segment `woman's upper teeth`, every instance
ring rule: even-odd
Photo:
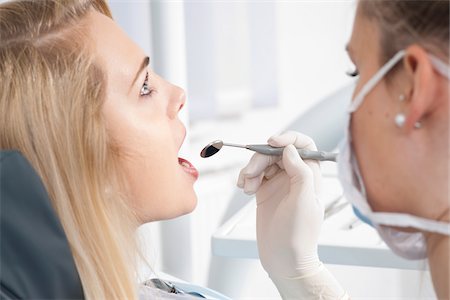
[[[185,167],[190,167],[190,164],[184,161],[183,162],[182,160],[181,165]]]

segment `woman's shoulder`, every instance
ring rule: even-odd
[[[186,300],[189,299],[199,299],[198,297],[188,294],[183,294],[171,293],[167,291],[158,288],[152,287],[146,285],[142,285],[139,289],[139,300],[143,300],[164,299],[175,299],[173,300],[180,299]]]
[[[171,281],[154,278],[144,282],[141,286],[139,292],[140,300],[154,299],[156,297],[160,299],[206,299],[227,300],[231,300],[231,299],[211,289],[196,285],[181,281]]]

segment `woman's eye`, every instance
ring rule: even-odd
[[[346,74],[351,77],[355,77],[359,76],[359,71],[356,69],[355,68],[352,72],[352,70],[346,71]]]
[[[145,80],[140,91],[140,96],[147,96],[151,94],[152,93],[152,89],[149,87],[148,78],[148,71],[145,78]]]
[[[144,84],[141,89],[140,92],[140,96],[146,96],[150,94],[151,92],[151,91],[147,84]]]

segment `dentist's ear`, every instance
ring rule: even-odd
[[[403,127],[408,132],[416,128],[416,123],[423,123],[428,115],[432,110],[437,108],[436,102],[438,101],[438,84],[440,75],[434,71],[434,69],[430,59],[425,49],[417,45],[412,45],[406,49],[406,54],[403,62],[407,75],[410,79],[411,85],[411,91],[409,96],[408,109],[405,123]],[[426,127],[426,121],[424,125]]]

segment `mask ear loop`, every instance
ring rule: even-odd
[[[353,113],[359,107],[366,96],[386,74],[389,71],[405,56],[406,52],[405,50],[401,50],[390,60],[373,75],[373,76],[362,88],[358,94],[352,102],[348,110],[349,113]]]
[[[435,56],[431,54],[428,54],[431,61],[436,71],[437,71],[443,76],[450,80],[450,67],[444,62]]]

